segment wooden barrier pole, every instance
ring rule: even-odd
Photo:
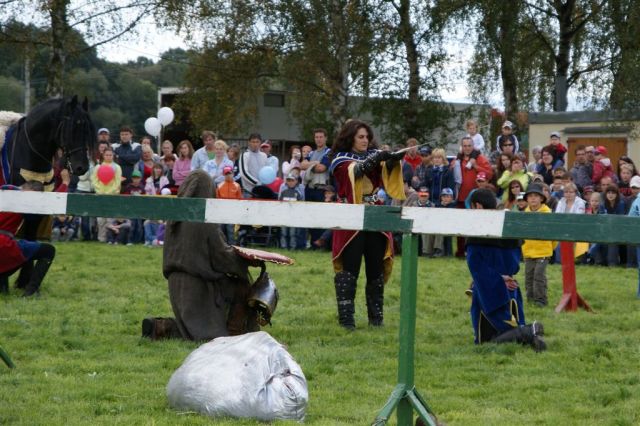
[[[579,306],[590,312],[593,312],[588,303],[580,296],[577,290],[575,267],[574,242],[561,241],[560,246],[562,267],[563,279],[563,294],[560,301],[555,309],[556,314],[562,311],[576,311]]]

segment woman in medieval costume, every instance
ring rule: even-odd
[[[401,200],[405,198],[401,170],[399,163],[404,153],[395,154],[385,151],[378,151],[370,126],[360,120],[349,120],[343,126],[332,148],[332,160],[330,171],[335,180],[339,202],[354,204],[383,204],[376,196],[381,188],[390,196]],[[366,282],[366,299],[369,325],[382,326],[383,320],[384,285],[390,275],[393,257],[393,244],[391,232],[385,232],[335,230],[333,234],[333,262],[335,273],[334,280],[338,310],[339,324],[350,331],[355,328],[354,314],[355,310],[354,302],[358,276],[363,255],[365,260]]]
[[[522,295],[518,284],[513,277],[518,273],[521,254],[520,240],[478,238],[468,238],[466,242],[466,251],[467,263],[473,280],[472,289],[471,321],[474,329],[476,345],[488,342],[501,343],[511,342],[529,345],[537,352],[545,350],[546,344],[543,338],[544,330],[542,324],[535,321],[531,324],[525,324]],[[486,189],[477,189],[470,197],[471,209],[496,209],[497,201],[494,193]]]
[[[8,278],[17,271],[21,270],[20,279],[16,285],[24,289],[23,296],[28,297],[38,294],[42,282],[50,267],[55,257],[55,247],[47,243],[17,239],[15,235],[23,224],[25,216],[21,213],[0,212],[0,261],[0,293],[8,293]],[[40,182],[29,181],[18,187],[11,185],[5,185],[0,188],[5,190],[9,189],[27,191],[43,191],[43,186]],[[60,192],[66,192],[66,187]]]
[[[196,341],[210,340],[222,336],[241,334],[259,329],[255,311],[249,308],[247,304],[250,288],[249,266],[257,266],[261,262],[254,263],[242,257],[226,242],[218,224],[189,222],[168,222],[166,228],[163,261],[163,272],[168,281],[169,295],[175,318],[145,318],[142,324],[142,335],[154,339],[169,338],[173,337]],[[197,170],[190,173],[179,188],[178,197],[189,198],[214,198],[215,188],[209,175],[204,170]]]

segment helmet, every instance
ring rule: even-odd
[[[275,283],[270,277],[268,273],[263,270],[260,275],[251,288],[248,300],[248,305],[256,311],[258,315],[258,323],[262,326],[264,326],[271,323],[271,319],[276,309],[279,296]]]

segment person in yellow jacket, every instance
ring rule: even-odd
[[[91,180],[96,194],[103,195],[107,194],[116,195],[121,193],[122,171],[119,165],[114,162],[114,153],[111,147],[107,147],[101,155],[101,164],[94,167],[91,174]],[[97,220],[98,240],[101,242],[107,242],[107,232],[108,218],[98,217]],[[100,167],[110,167],[113,173],[106,173],[100,171]]]
[[[533,302],[542,308],[548,304],[547,293],[547,286],[546,267],[558,242],[551,241],[533,240],[525,240],[522,249],[525,266],[525,284],[526,298],[528,302]],[[536,183],[532,183],[526,191],[525,196],[528,206],[524,212],[543,213],[552,213],[552,210],[545,204],[546,200],[542,187]]]

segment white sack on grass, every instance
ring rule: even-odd
[[[175,409],[197,411],[212,417],[225,416],[253,418],[265,421],[280,419],[291,419],[300,421],[304,419],[308,396],[307,383],[301,368],[282,345],[265,332],[260,331],[232,337],[221,337],[202,345],[190,354],[181,366],[174,372],[167,386],[167,394],[170,406]]]

